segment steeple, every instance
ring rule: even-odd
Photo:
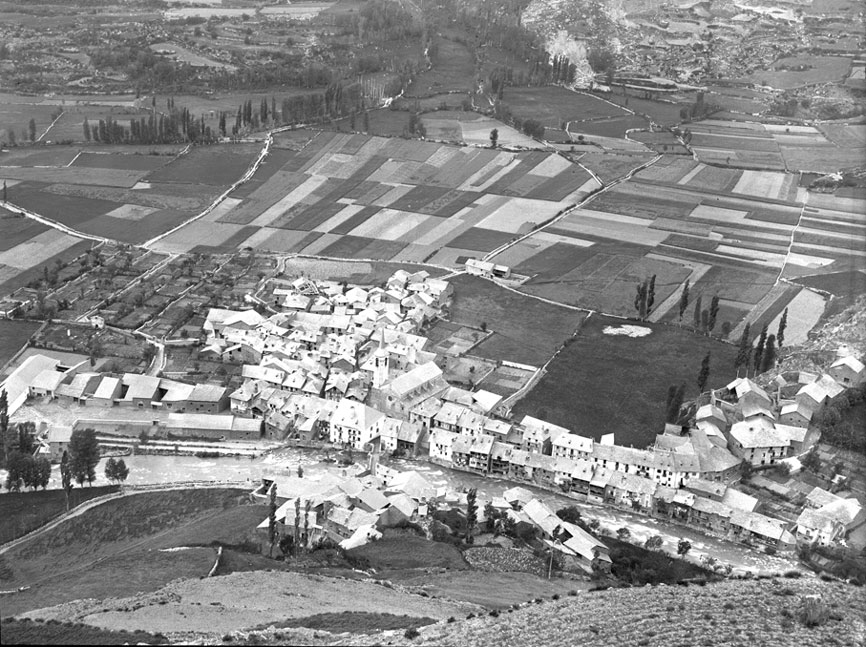
[[[384,328],[379,328],[380,333],[378,347],[374,353],[373,382],[373,388],[380,388],[389,380],[389,354],[385,347],[384,334]]]

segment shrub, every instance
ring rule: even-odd
[[[800,578],[802,574],[801,573],[800,571],[794,570],[789,570],[784,573],[784,577],[786,578],[793,579]]]
[[[415,627],[411,627],[406,629],[404,633],[404,637],[410,640],[413,640],[419,636],[420,632]]]
[[[446,622],[449,623],[454,623],[456,620],[454,616],[452,616],[448,618]]]
[[[799,620],[807,627],[812,627],[819,626],[828,619],[829,613],[825,604],[818,599],[814,598],[806,598],[799,610]]]
[[[223,642],[232,642],[234,639],[232,635],[230,634],[225,634],[222,638]]]
[[[489,612],[489,615],[492,617],[498,617],[499,615],[499,611],[495,609]]]

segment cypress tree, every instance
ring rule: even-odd
[[[735,361],[735,368],[738,374],[741,367],[745,366],[747,370],[750,362],[751,348],[749,341],[750,337],[750,324],[746,323],[740,338],[738,352]]]
[[[649,315],[652,311],[652,307],[654,303],[655,297],[655,291],[656,275],[654,274],[650,279],[648,287],[648,290],[646,302],[646,314]]]

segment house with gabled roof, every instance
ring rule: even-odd
[[[731,426],[729,448],[733,454],[749,462],[754,466],[769,465],[773,464],[787,456],[791,445],[790,440],[776,430],[774,423],[763,418],[738,422]]]
[[[809,407],[802,399],[798,401],[790,402],[783,405],[780,411],[779,420],[782,424],[800,427],[804,428],[808,428],[815,409]]]
[[[561,435],[570,433],[568,429],[533,417],[526,414],[520,422],[520,425],[523,429],[523,443],[521,448],[527,451],[541,454],[552,455],[552,441]]]
[[[385,414],[364,404],[347,399],[343,399],[337,405],[330,419],[330,442],[336,443],[356,449],[361,449],[379,435],[382,426],[386,418]]]
[[[584,437],[574,433],[565,433],[557,435],[551,442],[552,448],[552,455],[555,457],[572,459],[585,458],[589,457],[592,453],[594,444],[593,439]]]
[[[866,378],[866,367],[863,362],[853,356],[847,356],[838,359],[832,363],[827,372],[837,383],[847,388],[859,386]]]

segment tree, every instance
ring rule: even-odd
[[[3,445],[4,457],[4,465],[8,460],[8,452],[9,450],[7,441],[8,425],[8,400],[6,391],[5,390],[0,390],[0,441]]]
[[[686,279],[680,298],[679,307],[679,318],[681,321],[689,302],[689,281],[690,280]]]
[[[126,480],[129,473],[129,469],[126,465],[123,459],[116,460],[112,457],[106,461],[105,472],[106,479],[112,482],[118,484]]]
[[[363,128],[365,133],[369,133],[370,130],[369,113],[365,111],[363,117]]]
[[[735,367],[738,377],[740,368],[745,366],[748,373],[748,367],[750,363],[751,357],[750,332],[750,324],[746,323],[740,338],[738,346],[738,351],[735,360]]]
[[[719,309],[719,299],[718,295],[714,295],[711,300],[707,330],[708,332],[712,332],[715,327],[718,313]]]
[[[112,482],[114,481],[116,470],[116,462],[115,458],[111,457],[106,461],[104,472],[106,479]]]
[[[776,343],[779,349],[781,349],[783,345],[784,339],[784,334],[786,329],[787,323],[788,308],[785,309],[779,322],[776,337]]]
[[[83,130],[84,138],[86,142],[91,142],[91,131],[89,123],[85,117],[83,124]]]
[[[69,451],[70,457],[69,466],[72,477],[82,486],[85,480],[91,485],[95,478],[95,469],[100,459],[100,451],[95,432],[92,428],[74,430],[71,436],[69,444]]]
[[[297,548],[300,546],[300,498],[296,498],[294,505],[295,509],[294,528],[294,533],[293,546]]]
[[[766,340],[762,356],[761,372],[765,372],[771,369],[775,366],[776,352],[775,342],[776,338],[775,335],[770,334]]]
[[[762,361],[764,349],[766,342],[768,325],[765,323],[762,328],[759,339],[754,351],[754,371],[757,375],[762,365]]]
[[[497,128],[495,128],[490,131],[489,137],[491,144],[491,148],[496,148],[498,140],[499,133]]]
[[[813,472],[820,471],[822,463],[817,453],[817,447],[813,446],[800,460],[803,468]]]
[[[471,544],[473,541],[472,535],[477,519],[477,513],[478,509],[477,502],[477,489],[472,487],[467,494],[466,534],[465,539],[466,543]]]
[[[699,294],[695,300],[694,309],[694,328],[699,329],[701,324],[702,302],[702,295]]]
[[[28,134],[30,142],[35,142],[36,138],[36,123],[34,118],[30,118],[28,125]]]
[[[269,556],[272,556],[274,545],[276,541],[276,519],[277,501],[276,503],[277,487],[276,482],[272,482],[270,490],[268,526],[269,548]]]
[[[557,510],[556,515],[562,520],[576,525],[580,525],[582,521],[581,513],[576,506],[567,506],[569,507],[564,507]]]
[[[642,283],[638,283],[636,287],[636,293],[634,301],[634,306],[638,313],[639,318],[642,320],[646,317],[647,311],[648,285],[647,280]]]
[[[697,380],[697,383],[700,393],[703,393],[710,373],[710,360],[711,354],[709,351],[702,361],[701,366]]]
[[[497,509],[493,506],[491,501],[486,501],[484,508],[484,513],[487,532],[494,532],[496,521],[499,515]]]
[[[679,420],[679,413],[684,400],[685,384],[683,383],[678,387],[672,385],[669,388],[669,399],[667,403],[666,414],[666,422],[674,424]]]
[[[659,550],[663,544],[663,540],[661,536],[657,535],[651,537],[646,540],[644,546],[649,550]]]
[[[69,495],[73,487],[72,481],[72,477],[69,465],[69,457],[68,453],[65,449],[61,459],[60,468],[62,484],[66,499],[66,505],[67,513],[69,510]]]
[[[648,315],[652,312],[652,308],[654,304],[655,296],[655,290],[656,276],[655,274],[650,278],[649,282],[647,294],[646,309]]]
[[[685,556],[690,550],[692,546],[688,540],[683,538],[679,540],[677,548],[677,554],[681,556]]]
[[[631,535],[630,530],[626,527],[622,527],[617,530],[617,536],[619,540],[624,541],[628,541]]]

